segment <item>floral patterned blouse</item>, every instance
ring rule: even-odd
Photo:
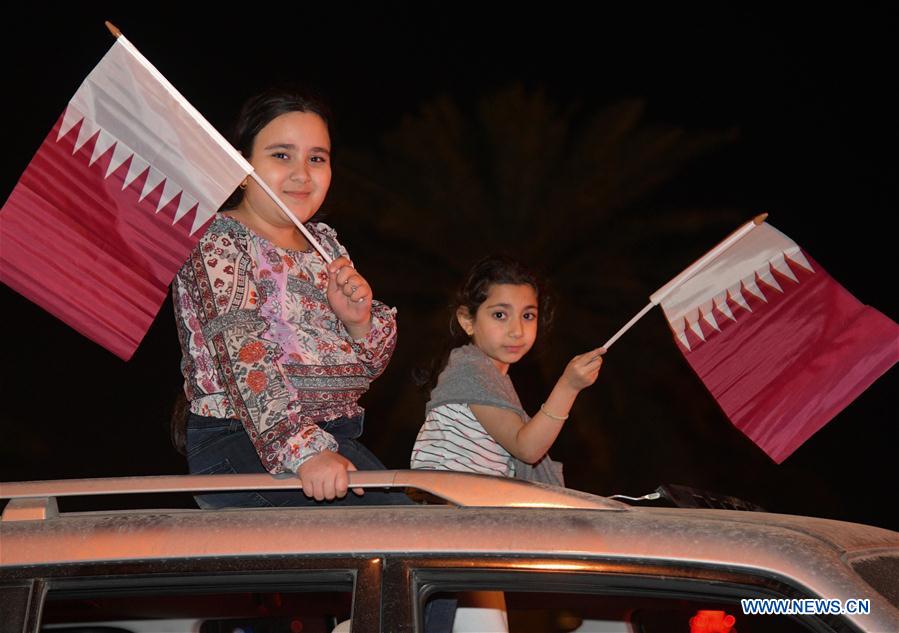
[[[234,219],[219,214],[206,231],[173,283],[173,297],[180,342],[186,394],[194,414],[241,420],[267,470],[275,474],[296,470],[304,460],[323,450],[337,450],[337,441],[316,424],[343,416],[359,416],[364,410],[357,404],[372,380],[383,372],[396,346],[396,310],[373,300],[371,330],[365,338],[354,340],[333,312],[326,298],[327,270],[324,260],[315,251],[298,251],[275,246]],[[306,226],[333,257],[347,254],[332,228],[322,223],[310,223]]]

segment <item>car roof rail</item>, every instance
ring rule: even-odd
[[[417,470],[382,470],[349,472],[349,486],[364,488],[412,488],[440,498],[453,505],[471,507],[587,509],[625,511],[631,507],[617,501],[570,489],[506,478],[449,471]],[[193,493],[250,490],[301,489],[301,483],[295,475],[277,476],[266,474],[220,474],[216,475],[177,475],[58,480],[0,483],[0,499],[10,499],[2,515],[2,521],[47,519],[58,515],[57,499],[61,497],[166,493]]]

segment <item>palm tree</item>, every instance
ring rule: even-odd
[[[367,439],[391,466],[404,467],[422,416],[425,394],[415,394],[409,371],[440,348],[448,320],[447,301],[470,265],[485,253],[506,252],[550,273],[553,288],[560,300],[554,339],[515,378],[525,406],[534,411],[572,355],[598,346],[646,302],[646,297],[737,224],[743,216],[735,210],[692,208],[660,203],[656,194],[696,158],[707,155],[735,138],[734,131],[690,131],[671,125],[647,122],[643,100],[631,100],[601,107],[555,104],[544,92],[513,85],[468,104],[444,96],[428,102],[385,135],[377,148],[345,150],[340,156],[331,206],[358,265],[364,268],[378,295],[399,307],[401,336],[395,359],[367,404],[380,413]],[[657,323],[653,333],[639,327],[626,354],[615,355],[605,386],[582,393],[574,413],[586,421],[566,430],[559,448],[570,461],[594,463],[588,476],[568,470],[569,479],[588,489],[592,478],[608,481],[620,446],[639,444],[638,434],[665,414],[661,405],[641,394],[637,368],[650,373],[642,377],[675,398],[678,393],[699,387],[680,359],[664,327]],[[666,448],[689,452],[678,417],[695,426],[715,406],[706,402],[694,416],[690,406],[657,430]],[[647,366],[644,360],[659,345],[667,351],[662,366]],[[628,420],[627,424],[610,427],[591,423],[591,418]]]

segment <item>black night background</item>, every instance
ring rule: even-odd
[[[898,319],[895,217],[899,191],[896,15],[886,4],[827,10],[673,4],[610,8],[605,5],[491,3],[262,5],[197,13],[115,3],[116,9],[61,9],[6,21],[2,40],[5,131],[0,196],[4,200],[79,84],[113,42],[102,21],[111,20],[213,125],[225,132],[244,98],[278,81],[303,81],[323,90],[335,111],[333,182],[326,212],[379,299],[399,309],[399,343],[393,361],[366,397],[366,443],[390,468],[405,468],[427,397],[412,384],[411,371],[438,353],[445,339],[450,294],[474,259],[503,250],[546,272],[557,300],[555,328],[511,374],[528,411],[536,410],[570,357],[600,344],[646,304],[649,295],[743,222],[763,211],[858,299]],[[596,384],[581,395],[551,454],[565,465],[569,486],[597,494],[645,494],[665,482],[736,495],[776,512],[837,518],[897,529],[897,369],[887,374],[779,466],[730,425],[677,350],[661,311],[654,310],[611,349]],[[181,383],[180,354],[169,300],[130,363],[120,360],[4,286],[0,288],[3,316],[0,481],[186,473],[186,463],[169,442],[169,416]]]

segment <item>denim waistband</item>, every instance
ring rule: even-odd
[[[334,434],[352,438],[356,438],[361,435],[364,421],[364,415],[350,417],[342,416],[329,420],[318,422],[318,426],[327,432]],[[226,428],[233,432],[243,429],[242,421],[235,419],[204,416],[189,412],[187,422],[187,429],[209,429]]]
[[[228,425],[229,426],[233,423],[243,426],[239,419],[222,418],[207,416],[202,416],[189,411],[187,419],[187,426],[190,428],[214,428]]]

